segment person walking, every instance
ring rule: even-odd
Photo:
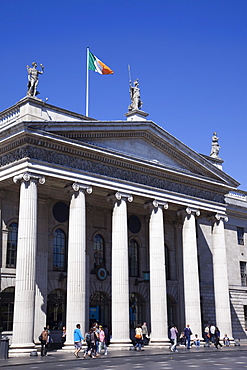
[[[216,336],[215,334],[216,328],[212,323],[210,326],[210,341],[213,343],[215,343]]]
[[[66,340],[66,327],[63,327],[62,332],[61,340],[62,342],[62,346],[63,346]]]
[[[135,339],[136,341],[135,348],[137,351],[141,351],[141,346],[143,337],[142,336],[142,328],[141,324],[138,324],[135,330]]]
[[[148,337],[148,331],[146,322],[144,322],[142,326],[143,343],[143,345],[147,345],[148,344],[148,340],[147,335]]]
[[[210,337],[210,327],[211,326],[207,325],[204,330],[204,337],[207,345],[208,343],[209,345]]]
[[[187,348],[188,349],[190,349],[191,348],[190,344],[190,340],[191,338],[192,332],[190,328],[190,326],[188,323],[185,329],[184,327],[184,334],[186,338]]]
[[[178,332],[177,328],[173,325],[170,329],[170,337],[172,344],[171,349],[170,347],[171,352],[178,352],[177,348],[176,350],[177,342],[177,338]]]
[[[81,341],[84,340],[83,336],[82,336],[80,328],[80,324],[77,324],[76,327],[76,329],[74,329],[74,342],[75,350],[74,354],[76,358],[79,358],[78,352],[82,349],[82,345]]]
[[[215,327],[215,340],[214,344],[217,350],[219,345],[221,348],[223,347],[221,343],[220,342],[220,332],[218,328],[219,327]]]
[[[108,351],[107,353],[107,349],[106,342],[105,333],[102,326],[100,324],[99,329],[99,353],[101,353],[101,350],[104,349],[104,355],[107,355]]]
[[[48,332],[46,327],[44,327],[44,330],[42,332],[40,338],[41,336],[41,356],[44,357],[42,356],[47,356],[48,342]]]

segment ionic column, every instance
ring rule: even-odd
[[[67,304],[66,327],[66,339],[65,346],[70,345],[74,343],[73,332],[77,324],[81,324],[81,331],[84,336],[85,330],[86,280],[86,204],[85,193],[92,194],[92,188],[81,184],[74,183],[72,186],[73,191],[70,204],[69,223],[68,254],[67,286]]]
[[[195,215],[199,216],[201,211],[192,209],[187,207],[185,211],[179,211],[178,215],[182,214],[183,221],[182,236],[183,262],[184,284],[185,315],[185,325],[189,324],[193,333],[198,334],[199,337],[202,337],[201,322],[200,293],[198,264],[196,232]]]
[[[38,234],[37,243],[36,273],[36,281],[35,304],[35,309],[34,332],[34,339],[36,343],[40,343],[38,339],[41,332],[46,325],[47,303],[47,293],[48,271],[48,211],[48,207],[49,201],[46,199],[38,199],[38,219],[39,221],[37,229],[37,236]]]
[[[164,228],[163,209],[168,209],[168,203],[158,203],[156,200],[144,206],[146,207],[150,207],[151,214],[149,224],[149,242],[150,276],[150,303],[151,325],[151,343],[163,342],[168,340],[168,328],[167,305],[166,273],[165,264],[165,251]]]
[[[112,227],[112,284],[112,344],[123,344],[130,343],[129,324],[129,284],[128,251],[127,211],[127,201],[132,202],[133,198],[131,195],[118,192],[115,195],[107,197],[107,200],[113,202]]]
[[[215,304],[216,320],[216,324],[219,328],[220,332],[223,334],[227,333],[227,335],[232,339],[232,331],[231,316],[229,294],[228,276],[227,269],[227,263],[226,250],[224,228],[224,221],[228,221],[228,218],[224,215],[216,214],[214,218],[211,218],[212,222],[212,232],[213,254],[213,264],[214,282]]]
[[[30,348],[34,347],[34,326],[35,304],[36,257],[37,243],[37,182],[44,184],[45,180],[43,177],[26,173],[19,176],[14,177],[14,183],[21,182],[20,189],[19,219],[18,228],[17,260],[16,267],[16,279],[15,294],[14,311],[12,348]]]

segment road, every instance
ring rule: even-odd
[[[121,370],[139,369],[152,370],[177,370],[194,369],[207,370],[211,368],[223,370],[242,370],[247,369],[247,351],[228,351],[220,350],[215,352],[205,353],[197,353],[195,352],[168,354],[147,355],[143,353],[136,353],[135,355],[128,357],[116,357],[112,358],[104,356],[94,359],[82,359],[60,360],[57,356],[55,361],[49,356],[41,359],[40,363],[33,363],[14,366],[9,366],[6,364],[5,370],[44,370],[70,370],[74,369],[76,370],[91,369],[110,370],[114,369]]]

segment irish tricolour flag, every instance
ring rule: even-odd
[[[114,72],[105,64],[101,61],[94,55],[89,51],[88,68],[90,70],[92,70],[101,74],[105,75],[109,74],[113,74]]]

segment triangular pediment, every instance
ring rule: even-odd
[[[82,142],[119,155],[123,157],[140,160],[147,165],[154,166],[164,170],[183,175],[192,176],[202,179],[204,178],[232,187],[238,186],[237,182],[213,164],[204,156],[197,153],[167,132],[152,121],[135,122],[119,121],[87,121],[89,122],[73,123],[49,123],[45,130],[77,142]]]

